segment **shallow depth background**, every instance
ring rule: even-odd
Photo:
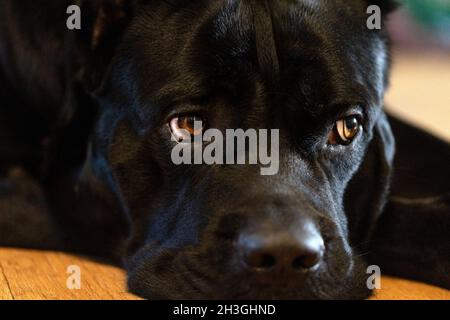
[[[389,27],[393,40],[394,47],[393,56],[393,69],[391,87],[387,94],[386,101],[388,110],[440,137],[450,141],[450,0],[404,0],[406,4],[389,19]]]

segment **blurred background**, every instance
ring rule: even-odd
[[[388,111],[405,119],[450,142],[450,0],[400,0],[402,7],[388,19],[388,27],[393,39],[393,69],[390,89],[386,97]]]

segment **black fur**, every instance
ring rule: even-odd
[[[450,287],[449,270],[449,146],[396,120],[389,121],[382,108],[389,75],[388,43],[384,31],[366,30],[366,5],[377,2],[386,14],[393,9],[390,1],[339,0],[333,1],[111,1],[79,0],[83,15],[82,31],[69,31],[65,28],[66,10],[71,1],[3,0],[0,4],[0,174],[0,245],[60,249],[115,257],[128,269],[130,290],[147,298],[290,298],[326,299],[363,298],[368,297],[365,268],[368,262],[378,264],[388,272]],[[263,177],[255,166],[174,166],[170,160],[171,140],[166,124],[171,115],[194,111],[207,115],[211,128],[281,128],[280,173],[275,176]],[[325,263],[313,274],[278,279],[270,285],[260,283],[254,275],[239,268],[233,244],[241,231],[262,221],[290,228],[300,224],[304,215],[316,223],[326,243]],[[335,121],[356,106],[364,116],[363,132],[350,147],[323,147]],[[398,156],[394,163],[394,135],[398,138]]]

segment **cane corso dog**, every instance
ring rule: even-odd
[[[363,299],[370,295],[367,266],[378,265],[383,273],[407,277],[450,288],[450,148],[446,143],[384,114],[383,98],[389,82],[389,41],[384,24],[395,3],[384,0],[165,0],[78,0],[1,0],[0,13],[0,245],[70,251],[113,258],[127,269],[129,290],[147,299]],[[258,165],[174,165],[170,152],[178,142],[170,138],[177,129],[196,134],[191,125],[200,120],[205,128],[228,129],[279,129],[279,170],[276,175],[262,176]],[[382,29],[367,28],[367,6],[378,5],[382,14]],[[70,5],[80,6],[81,29],[66,27]]]

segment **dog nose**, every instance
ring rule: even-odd
[[[295,271],[308,270],[318,267],[323,258],[325,248],[323,239],[315,227],[311,224],[296,233],[285,231],[267,231],[245,232],[239,236],[238,245],[240,253],[240,257],[243,264],[249,270],[261,272],[273,270]]]

